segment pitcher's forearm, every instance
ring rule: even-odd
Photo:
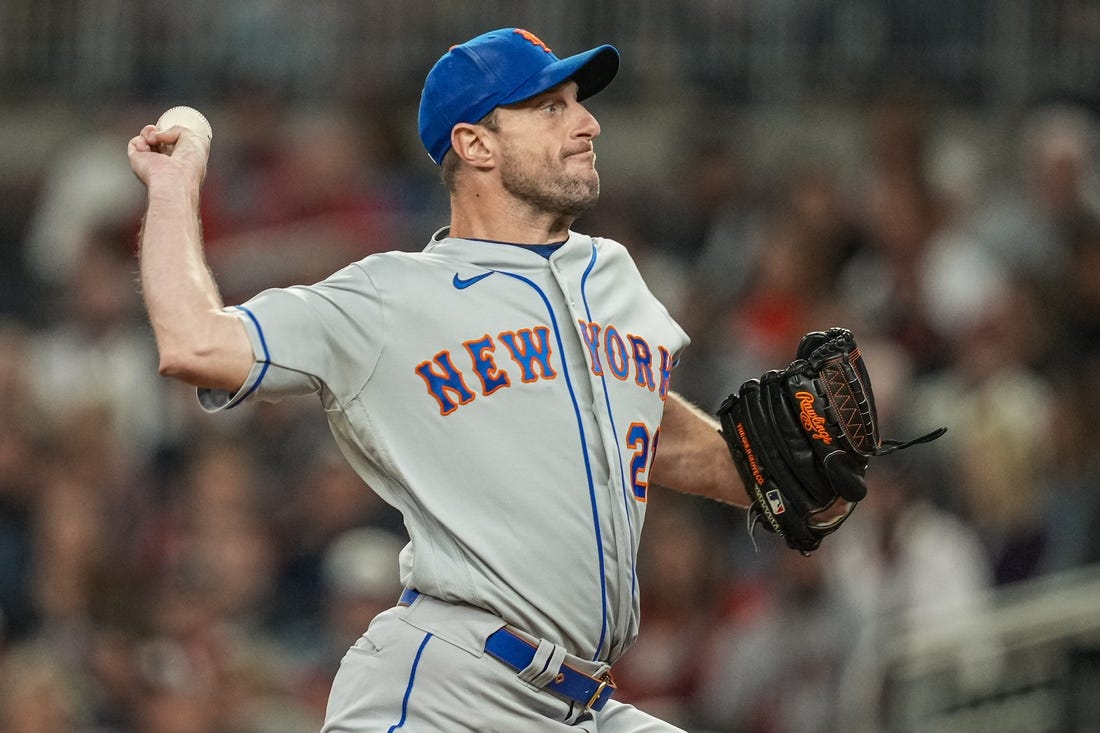
[[[743,507],[749,506],[749,501],[725,442],[718,431],[720,426],[714,418],[674,393],[670,393],[666,403],[659,444],[650,479],[660,485],[683,492],[702,496]]]
[[[172,178],[160,181],[150,181],[148,206],[141,233],[140,251],[142,290],[159,352],[161,373],[201,386],[235,389],[244,381],[251,363],[250,354],[241,354],[247,343],[237,318],[222,312],[222,299],[203,254],[198,187]]]

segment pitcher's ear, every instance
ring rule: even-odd
[[[483,125],[464,123],[459,123],[452,129],[451,136],[452,148],[457,156],[468,164],[480,168],[492,167],[497,142],[494,133]]]

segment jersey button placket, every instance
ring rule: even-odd
[[[605,554],[609,543],[611,555],[617,559],[614,577],[607,578],[610,584],[608,601],[619,624],[623,624],[623,586],[629,588],[629,580],[623,577],[623,570],[629,567],[630,561],[623,562],[624,551],[629,545],[629,539],[624,547],[624,537],[631,536],[627,525],[629,521],[622,509],[619,494],[620,488],[613,468],[618,465],[617,441],[608,409],[602,378],[596,374],[589,349],[585,344],[579,323],[587,319],[587,314],[578,311],[576,297],[571,289],[569,280],[557,262],[551,260],[549,264],[550,271],[562,294],[562,305],[568,309],[573,327],[570,331],[587,367],[588,382],[591,386],[591,408],[600,443],[604,449],[603,461],[607,467],[608,480],[604,487],[605,497],[599,514],[606,519],[608,531],[604,536]],[[618,646],[620,642],[616,637],[605,640],[605,648]]]

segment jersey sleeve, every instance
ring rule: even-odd
[[[251,342],[255,362],[244,384],[236,392],[199,388],[198,398],[203,410],[214,412],[230,408],[251,397],[271,401],[287,396],[321,392],[324,400],[344,401],[359,393],[372,372],[380,354],[384,337],[384,310],[380,296],[362,261],[348,266],[318,284],[265,290],[245,303],[225,309],[240,318]]]

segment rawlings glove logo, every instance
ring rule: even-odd
[[[825,445],[830,445],[833,439],[826,428],[826,419],[819,415],[814,408],[814,395],[806,391],[799,391],[794,394],[799,403],[801,424],[810,437],[822,441]]]
[[[872,385],[850,331],[837,328],[806,334],[799,345],[796,358],[785,370],[770,370],[757,379],[746,380],[717,410],[726,443],[750,503],[746,516],[750,536],[759,523],[783,536],[787,545],[806,555],[818,548],[823,538],[837,529],[867,492],[864,476],[870,456],[882,456],[899,449],[938,438],[947,428],[941,428],[911,441],[879,440]],[[835,504],[845,510],[840,514],[823,512]],[[861,432],[847,433],[855,425]]]

